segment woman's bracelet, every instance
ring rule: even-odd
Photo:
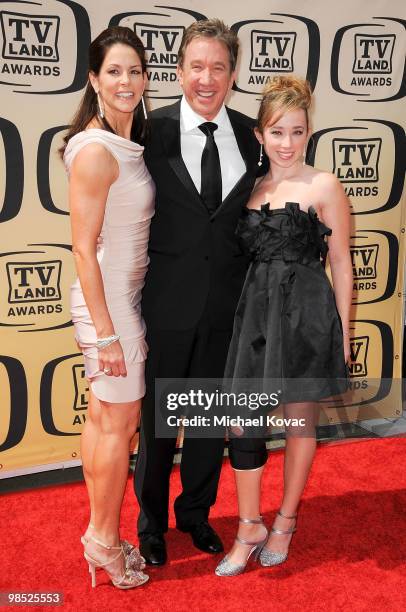
[[[120,335],[113,335],[103,338],[98,338],[96,342],[96,347],[98,350],[106,348],[106,347],[120,339]]]

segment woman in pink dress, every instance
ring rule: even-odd
[[[122,27],[111,27],[100,34],[92,43],[89,50],[89,80],[84,96],[67,134],[62,152],[69,177],[69,201],[71,217],[73,251],[78,277],[71,290],[71,312],[77,341],[83,353],[90,392],[88,414],[81,440],[81,454],[90,503],[90,523],[82,539],[94,587],[96,567],[103,567],[117,588],[128,589],[144,584],[149,578],[142,571],[144,563],[137,550],[119,536],[120,512],[128,474],[130,441],[136,431],[140,413],[141,399],[145,393],[144,366],[146,355],[145,328],[140,309],[141,292],[148,263],[147,248],[150,222],[154,209],[154,186],[143,159],[143,143],[146,127],[146,116],[143,95],[146,82],[146,66],[144,46],[131,29]]]

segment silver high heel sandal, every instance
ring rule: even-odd
[[[266,567],[275,566],[285,562],[288,556],[288,552],[285,553],[270,551],[264,547],[263,547],[259,556],[259,560],[262,566]],[[281,517],[289,519],[295,519],[295,523],[290,529],[284,530],[277,529],[272,526],[271,532],[282,535],[289,534],[293,534],[296,530],[296,522],[297,514],[290,516],[285,515],[278,509],[278,513]]]
[[[89,569],[92,581],[92,588],[96,587],[96,569],[101,568],[105,571],[111,580],[114,586],[120,589],[131,589],[140,586],[149,580],[149,576],[139,571],[134,571],[126,566],[126,559],[121,545],[117,547],[107,545],[97,539],[93,536],[90,536],[85,545],[85,549],[84,556],[89,565]],[[91,555],[86,549],[89,548],[90,540],[94,542],[99,546],[107,550],[115,550],[119,551],[117,555],[103,562],[99,559],[96,558],[94,551],[93,550]],[[124,559],[124,573],[118,575],[113,572],[109,571],[108,566],[121,557],[122,555]]]
[[[251,546],[251,549],[244,564],[235,564],[230,561],[227,554],[215,569],[215,574],[218,576],[235,576],[243,573],[250,558],[254,553],[254,559],[256,560],[260,554],[262,549],[268,538],[268,531],[265,527],[266,531],[266,535],[264,539],[256,542],[252,542],[242,539],[237,534],[236,541],[239,543],[247,546]],[[239,518],[239,522],[247,524],[263,524],[262,516],[257,519],[251,519]]]
[[[120,545],[122,546],[123,550],[126,560],[126,566],[131,569],[135,571],[139,571],[145,569],[146,565],[145,558],[140,554],[139,549],[126,540],[120,540]],[[80,539],[84,548],[88,540],[83,534]],[[89,527],[94,530],[94,525],[91,523],[89,523]],[[90,573],[90,566],[89,571]]]

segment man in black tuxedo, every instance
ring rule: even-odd
[[[168,528],[169,481],[176,440],[155,437],[154,378],[221,378],[232,333],[233,319],[246,272],[247,262],[235,238],[236,225],[242,209],[252,191],[258,169],[259,145],[254,135],[252,119],[224,106],[224,101],[233,84],[238,51],[238,38],[221,21],[214,19],[194,23],[185,31],[179,53],[178,77],[183,90],[182,101],[153,111],[150,117],[150,133],[145,151],[145,160],[156,185],[156,212],[152,222],[149,247],[150,264],[143,293],[142,310],[147,326],[147,342],[150,348],[146,366],[147,391],[143,406],[139,454],[135,479],[135,489],[141,510],[138,523],[141,552],[149,564],[160,565],[166,561],[165,533]],[[221,540],[208,523],[210,506],[215,503],[224,447],[224,439],[198,439],[185,437],[180,470],[183,490],[175,502],[176,527],[191,534],[195,547],[214,554],[223,550]]]

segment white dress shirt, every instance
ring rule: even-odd
[[[222,180],[222,199],[224,200],[241,177],[246,172],[246,167],[238,147],[238,145],[224,104],[217,115],[212,121],[219,126],[214,133],[214,139],[218,149],[220,161]],[[181,101],[180,116],[181,154],[187,169],[199,193],[201,189],[201,159],[207,136],[197,126],[207,121],[193,110],[184,96]]]

